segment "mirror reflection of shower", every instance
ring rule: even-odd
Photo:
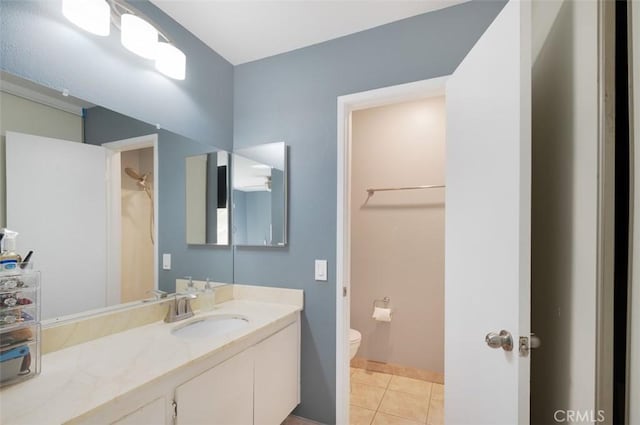
[[[140,173],[129,167],[126,167],[124,171],[130,177],[135,180],[138,187],[145,191],[150,201],[150,209],[149,232],[152,245],[155,244],[154,237],[154,212],[153,191],[150,179],[150,173],[145,173],[141,175]]]

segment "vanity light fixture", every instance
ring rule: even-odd
[[[109,35],[110,21],[121,30],[121,44],[130,51],[146,59],[155,60],[155,68],[163,74],[173,79],[184,80],[186,72],[186,57],[184,53],[173,45],[169,39],[157,27],[154,23],[123,0],[62,0],[63,15],[72,22],[81,28],[91,33],[104,36]]]
[[[111,9],[107,3],[103,0],[62,0],[62,13],[67,19],[79,27],[93,34],[101,36],[108,36],[110,32]]]
[[[174,79],[181,80],[185,80],[186,61],[186,57],[184,53],[171,44],[164,42],[157,42],[157,54],[155,60],[155,66],[158,71]]]
[[[146,59],[156,59],[156,54],[158,43],[158,31],[149,23],[145,20],[131,13],[125,13],[120,16],[121,34],[121,42],[123,46],[132,52]]]

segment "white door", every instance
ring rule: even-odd
[[[20,254],[24,256],[28,250],[34,250],[33,261],[42,274],[42,317],[46,319],[106,306],[106,281],[107,261],[106,154],[102,147],[56,139],[11,132],[7,132],[6,138],[7,206],[7,227],[20,233],[17,246]]]
[[[529,385],[530,357],[519,356],[518,336],[530,336],[530,259],[531,113],[530,6],[528,2],[510,1],[482,36],[447,82],[446,253],[445,282],[445,419],[447,424],[525,424],[529,422]],[[490,348],[485,341],[485,335],[505,329],[513,335],[513,351]]]

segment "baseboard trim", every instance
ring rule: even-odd
[[[442,384],[444,384],[444,374],[423,369],[413,367],[381,362],[366,359],[364,358],[356,357],[351,360],[350,367],[390,374]]]

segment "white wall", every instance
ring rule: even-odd
[[[357,357],[417,368],[444,374],[444,189],[409,191],[378,192],[365,203],[367,196],[366,188],[444,184],[445,148],[445,105],[444,96],[429,99],[357,111],[352,114],[351,230],[351,327],[362,332],[362,341]],[[371,317],[373,301],[389,295],[394,312],[392,323],[375,322]]]
[[[83,142],[83,134],[82,117],[10,94],[0,91],[0,227],[6,227],[6,179],[5,156],[5,136],[7,131],[12,131],[47,137],[79,142]]]
[[[630,370],[629,415],[629,424],[640,424],[640,374],[640,3],[631,1],[632,13],[632,34],[631,41],[633,52],[633,109],[634,113],[633,128],[633,145],[634,163],[633,167],[634,183],[633,187],[635,191],[633,202],[633,245],[632,252],[633,256],[632,269],[631,316],[631,355]]]
[[[533,3],[533,31],[534,49],[533,84],[532,292],[532,330],[542,338],[542,347],[532,353],[531,413],[533,425],[554,423],[553,412],[558,409],[592,410],[595,406],[596,330],[597,198],[598,180],[598,78],[597,57],[598,1],[567,1],[561,2],[537,1]]]
[[[122,217],[121,224],[122,228],[121,269],[121,302],[136,301],[150,296],[147,292],[154,288],[154,248],[150,235],[150,226],[152,203],[148,196],[132,178],[125,174],[124,169],[128,167],[132,168],[139,174],[149,173],[148,183],[153,182],[153,147],[136,150],[121,152],[121,199]]]

